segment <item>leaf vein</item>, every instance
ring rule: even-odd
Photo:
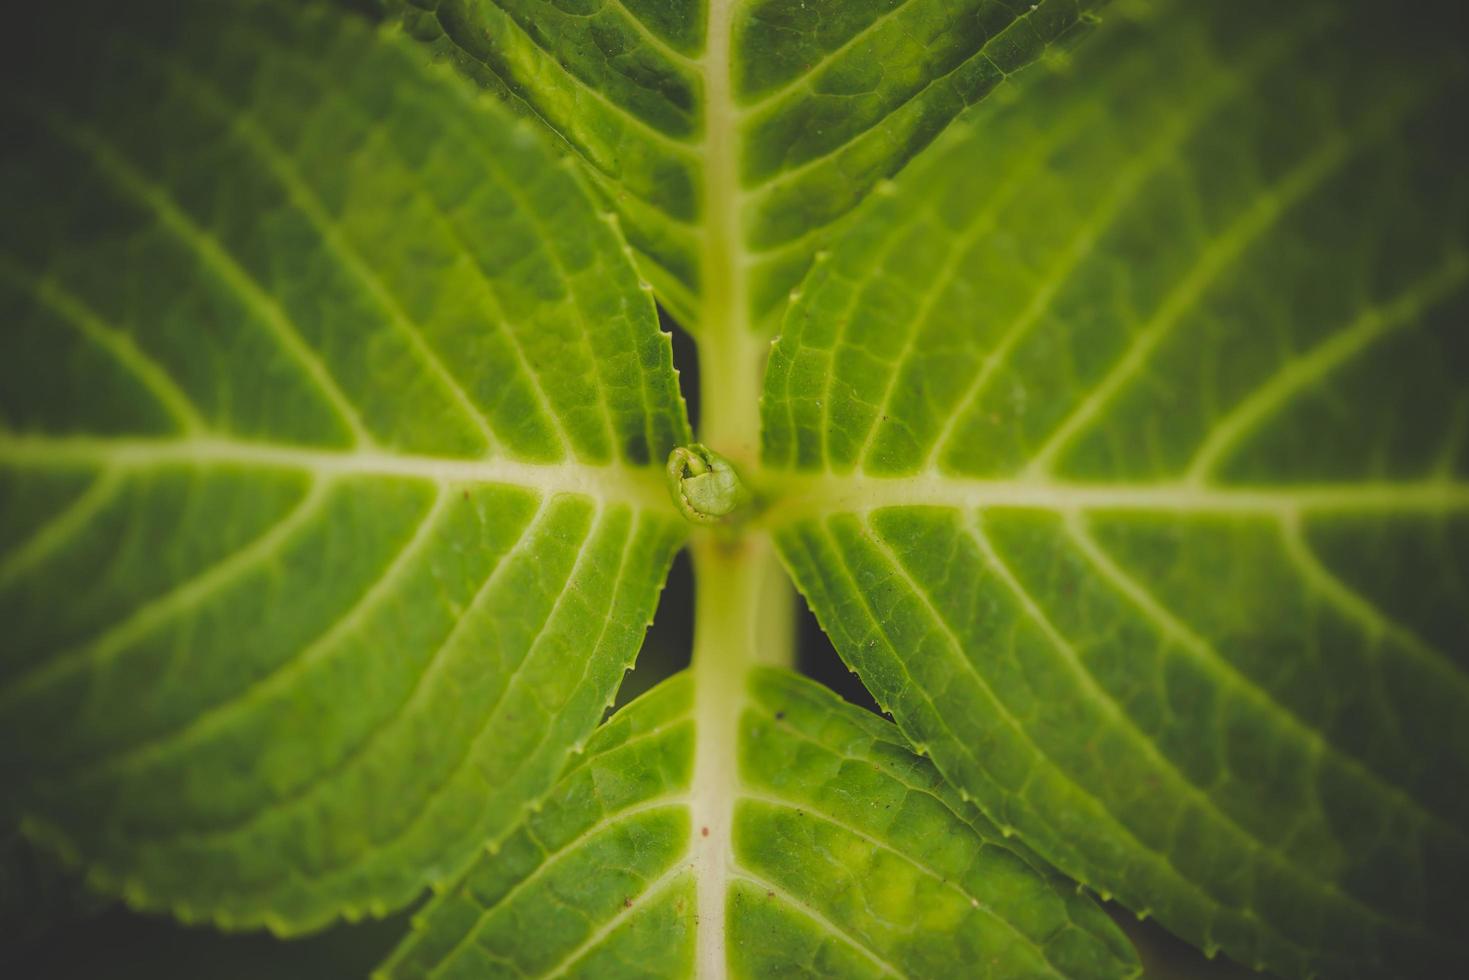
[[[1058,973],[1045,957],[1041,944],[1021,931],[1016,925],[998,914],[989,904],[912,854],[845,821],[805,799],[798,803],[743,787],[738,791],[741,797],[772,807],[813,816],[857,837],[874,847],[890,854],[964,899],[970,907],[1000,925],[1038,955],[1047,974],[1060,978],[1062,974]],[[997,846],[990,842],[986,842],[986,846]]]
[[[1420,278],[1389,302],[1367,308],[1352,322],[1304,354],[1287,362],[1215,425],[1189,464],[1184,479],[1202,483],[1257,427],[1290,403],[1291,397],[1363,353],[1394,332],[1412,324],[1423,311],[1453,293],[1469,276],[1469,256],[1456,250],[1432,272]]]
[[[413,352],[491,449],[498,448],[498,442],[485,416],[427,340],[421,328],[413,322],[381,278],[367,264],[360,251],[347,238],[339,223],[327,213],[319,195],[308,185],[299,168],[245,107],[228,104],[212,82],[169,57],[165,51],[152,51],[134,60],[141,67],[161,66],[177,91],[201,108],[227,123],[244,145],[265,164],[302,214],[309,220],[332,257],[364,287],[397,332],[406,340]]]
[[[296,362],[348,431],[357,445],[372,447],[376,443],[362,421],[357,409],[344,394],[321,359],[279,305],[210,232],[201,227],[172,200],[167,189],[143,176],[101,133],[53,108],[51,112],[37,112],[38,118],[59,137],[88,154],[102,176],[143,205],[217,276],[221,283],[229,287]]]
[[[1274,184],[1262,190],[1234,220],[1198,254],[1192,266],[1143,325],[1122,357],[1057,426],[1034,454],[1026,470],[1031,474],[1048,474],[1059,457],[1141,371],[1154,350],[1171,334],[1172,330],[1249,247],[1363,149],[1390,135],[1405,109],[1426,93],[1415,92],[1416,99],[1393,99],[1377,109],[1355,130],[1340,132],[1302,160]]]
[[[821,913],[777,884],[735,863],[729,871],[730,878],[743,880],[761,890],[798,914],[808,919],[841,943],[854,949],[889,976],[900,977],[907,975],[879,955],[866,944],[850,934]]]
[[[1168,121],[1158,128],[1158,135],[1114,180],[1111,191],[1087,216],[1047,270],[1023,312],[1006,329],[935,436],[924,467],[936,471],[943,452],[950,446],[962,421],[969,415],[997,371],[1003,366],[1013,350],[1050,309],[1074,270],[1090,255],[1098,242],[1114,227],[1149,180],[1218,111],[1247,94],[1259,79],[1300,45],[1309,32],[1299,25],[1293,31],[1269,37],[1248,53],[1232,71],[1213,71],[1201,97],[1170,115]]]
[[[186,436],[198,435],[208,428],[198,409],[163,367],[142,350],[126,332],[110,324],[53,276],[39,276],[4,258],[0,258],[0,277],[27,291],[55,314],[108,354],[142,384],[177,425],[180,433]]]
[[[437,966],[427,974],[429,978],[439,975],[459,952],[477,940],[479,931],[496,910],[515,900],[517,896],[536,882],[563,858],[567,856],[595,837],[650,812],[688,804],[687,794],[675,794],[646,800],[608,813],[569,841],[553,850],[545,852],[541,861],[524,877],[515,883],[488,906],[483,906],[480,915],[455,945],[441,957]]]
[[[133,613],[84,644],[56,654],[0,691],[0,710],[86,665],[104,662],[126,648],[128,644],[184,612],[208,600],[238,577],[275,556],[283,545],[315,517],[331,495],[329,481],[313,480],[308,489],[283,517],[250,542],[221,559],[201,573],[137,608]]]
[[[1145,841],[1117,818],[1100,798],[1063,768],[1040,746],[998,697],[963,651],[963,645],[933,604],[931,599],[900,563],[887,543],[864,525],[866,539],[882,552],[894,575],[920,603],[930,620],[945,639],[953,657],[986,693],[1001,718],[1020,740],[1028,744],[1033,755],[1079,794],[1094,805],[1099,816],[1131,840],[1184,888],[1193,891],[1211,905],[1246,913],[1247,909],[1230,904],[1211,891],[1194,882],[1179,869],[1169,853]],[[935,715],[948,730],[956,746],[977,762],[977,758],[938,714],[935,706]],[[1262,927],[1274,932],[1282,942],[1296,947],[1293,939],[1261,920]],[[1031,811],[1036,820],[1049,823],[1041,812]],[[869,612],[876,624],[876,614]]]
[[[967,533],[1031,620],[1037,624],[1094,701],[1115,722],[1126,730],[1158,768],[1167,772],[1180,788],[1224,824],[1240,835],[1250,849],[1308,883],[1323,896],[1362,912],[1375,921],[1396,923],[1421,931],[1421,925],[1397,918],[1366,904],[1359,897],[1342,891],[1335,882],[1312,875],[1305,866],[1292,859],[1291,851],[1270,844],[1219,805],[1205,788],[1191,781],[1183,770],[1165,754],[1110,693],[1103,689],[1073,646],[1046,615],[1038,600],[1026,589],[980,529],[974,514],[965,514]],[[1087,556],[1107,576],[1125,574],[1113,566],[1096,564],[1106,557],[1094,554],[1077,536],[1082,533],[1068,523],[1068,530]],[[1161,628],[1164,622],[1177,623],[1170,617],[1163,621],[1153,617],[1168,614],[1154,604],[1145,611]],[[1234,670],[1212,651],[1206,661],[1232,675]],[[1186,632],[1176,634],[1165,628],[1169,635],[1183,643],[1197,638]],[[1311,744],[1318,762],[1325,747],[1318,737]],[[1284,709],[1259,691],[1256,695],[1283,714]],[[1235,683],[1246,690],[1253,688],[1252,682],[1236,676]],[[1130,590],[1123,593],[1136,604],[1143,601]],[[1110,580],[1120,589],[1122,581],[1137,585],[1124,577]]]
[[[114,500],[123,481],[119,470],[107,466],[91,483],[83,493],[60,513],[36,529],[17,547],[8,552],[0,566],[0,589],[6,588],[17,578],[67,543],[77,533],[85,529],[99,511]]]
[[[145,741],[132,746],[115,745],[68,780],[86,780],[108,772],[146,765],[162,756],[182,753],[212,733],[226,728],[232,719],[280,690],[334,648],[338,641],[360,625],[364,617],[390,596],[405,568],[419,557],[423,546],[430,540],[451,496],[447,485],[440,485],[434,500],[380,573],[364,589],[350,607],[298,653],[241,689],[230,693],[225,700],[210,705],[175,729],[155,734]]]

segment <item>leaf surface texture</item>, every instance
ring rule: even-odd
[[[545,126],[604,191],[664,304],[692,331],[707,321],[763,324],[782,306],[830,231],[880,182],[902,167],[958,114],[1043,55],[1049,46],[1070,44],[1086,27],[1099,0],[864,0],[627,0],[562,4],[538,0],[391,0],[412,32]]]
[[[1111,977],[1136,975],[1133,951],[1095,903],[1003,841],[992,825],[945,784],[928,762],[914,755],[891,724],[842,702],[827,690],[779,669],[763,668],[751,675],[747,690],[726,692],[741,701],[730,849],[726,861],[725,948],[730,976],[887,977],[896,976]],[[689,675],[678,675],[621,711],[593,737],[541,810],[419,916],[415,931],[380,973],[383,978],[522,976],[669,977],[693,975],[700,864],[692,840],[707,829],[694,824],[696,717]]]
[[[1466,95],[1461,61],[1383,8],[1333,4],[1174,4],[1115,18],[1074,58],[1072,77],[1041,80],[1016,105],[985,104],[864,209],[790,309],[765,382],[765,462],[807,484],[771,516],[785,559],[840,651],[912,740],[989,814],[1066,872],[1201,945],[1288,975],[1432,974],[1452,958],[1469,869],[1469,637],[1465,555],[1469,555],[1469,346],[1469,259],[1462,128],[1445,125]]]
[[[633,657],[682,531],[661,487],[661,459],[689,436],[667,341],[620,241],[571,168],[453,73],[429,68],[416,44],[347,16],[286,5],[145,4],[108,17],[104,43],[34,68],[9,96],[5,124],[20,149],[0,163],[0,303],[7,325],[0,354],[0,609],[7,631],[0,671],[0,772],[17,793],[27,832],[87,866],[94,884],[185,918],[289,932],[405,904],[427,884],[453,876],[551,786],[573,747],[591,732]]]

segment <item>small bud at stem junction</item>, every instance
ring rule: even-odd
[[[672,450],[668,459],[666,470],[670,491],[678,508],[689,521],[702,524],[714,524],[732,521],[750,503],[751,495],[728,460],[700,443]]]

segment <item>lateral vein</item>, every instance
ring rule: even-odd
[[[797,913],[810,920],[826,932],[846,945],[856,950],[886,974],[896,977],[903,977],[904,973],[878,955],[866,945],[834,923],[828,918],[775,883],[738,866],[729,870],[729,877],[736,879],[741,879],[766,892]]]
[[[79,122],[62,120],[60,113],[37,112],[38,116],[54,134],[87,154],[101,175],[144,207],[226,285],[257,320],[264,324],[283,349],[295,360],[358,446],[372,446],[376,443],[354,407],[316,351],[305,340],[297,326],[268,292],[210,232],[203,228],[172,199],[166,189],[148,179],[103,136]]]
[[[7,259],[0,258],[0,277],[31,293],[35,299],[109,355],[143,385],[178,426],[181,433],[187,435],[203,432],[207,426],[197,407],[162,366],[142,349],[128,332],[108,322],[53,276],[36,274]]]

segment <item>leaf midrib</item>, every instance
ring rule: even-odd
[[[319,476],[376,476],[425,480],[438,484],[495,484],[516,486],[546,494],[577,494],[605,504],[627,504],[642,510],[661,511],[671,507],[660,466],[636,467],[618,463],[588,463],[570,460],[539,462],[503,457],[476,459],[454,458],[370,449],[342,450],[211,435],[187,438],[109,437],[0,433],[0,465],[29,469],[55,469],[120,467],[137,471],[176,466],[232,466],[295,470]]]
[[[732,19],[736,10],[734,0],[709,0],[707,12],[708,24],[704,58],[705,102],[706,119],[703,149],[703,205],[704,213],[702,271],[704,282],[700,329],[704,331],[743,330],[746,304],[742,246],[744,240],[740,210],[741,186],[738,171],[740,137],[739,114],[732,89]]]
[[[1042,477],[988,478],[961,476],[931,469],[917,474],[886,476],[859,472],[781,476],[782,495],[762,517],[764,523],[776,528],[806,519],[838,513],[863,514],[894,507],[940,507],[978,510],[998,508],[1046,510],[1065,514],[1108,511],[1181,515],[1250,516],[1291,520],[1313,513],[1380,515],[1396,513],[1446,515],[1469,510],[1469,483],[1440,474],[1401,480],[1265,484],[1224,484],[1182,479],[1132,482],[1056,480]]]

